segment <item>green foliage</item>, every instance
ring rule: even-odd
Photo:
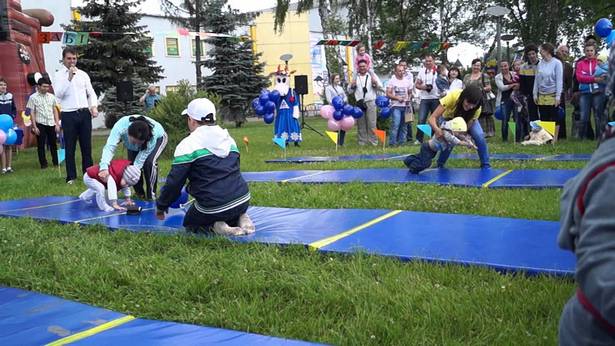
[[[180,114],[187,108],[188,103],[192,100],[198,98],[207,98],[215,104],[218,110],[221,104],[221,97],[214,93],[203,91],[196,91],[186,79],[178,82],[178,87],[177,91],[167,93],[160,101],[155,108],[150,111],[150,116],[159,122],[165,129],[168,135],[168,141],[167,148],[175,148],[179,142],[189,134],[189,132],[186,121],[186,117]],[[166,149],[163,155],[166,157],[172,157],[173,150]],[[218,118],[218,123],[221,123],[221,118]]]
[[[104,32],[104,34],[98,37],[90,36],[89,44],[84,46],[76,46],[79,53],[78,65],[90,75],[94,89],[99,94],[115,86],[118,81],[131,79],[138,75],[142,83],[152,83],[158,81],[162,76],[163,69],[150,59],[145,50],[152,45],[152,38],[147,36],[146,28],[137,24],[142,15],[134,10],[143,0],[106,0],[102,1],[92,0],[85,0],[85,6],[79,8],[82,15],[86,20],[79,22],[74,21],[67,29],[79,31]]]

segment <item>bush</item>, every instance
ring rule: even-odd
[[[179,142],[189,134],[185,116],[180,115],[187,106],[190,101],[196,98],[207,98],[215,104],[218,111],[220,111],[221,97],[214,93],[202,91],[197,91],[190,85],[188,81],[179,81],[178,91],[170,92],[162,98],[155,108],[150,112],[149,116],[158,121],[164,128],[168,135],[168,141],[167,148],[162,155],[168,158],[172,157],[175,148]],[[221,124],[223,118],[219,116],[218,123]]]

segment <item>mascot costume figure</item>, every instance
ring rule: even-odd
[[[290,76],[292,73],[288,71],[288,63],[283,71],[279,67],[275,75],[275,83],[274,90],[278,91],[280,96],[276,104],[276,114],[274,126],[274,137],[283,139],[288,143],[293,142],[297,147],[302,140],[301,128],[298,120],[300,116],[299,103],[299,99],[294,89],[290,88]]]

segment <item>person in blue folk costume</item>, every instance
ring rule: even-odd
[[[302,140],[301,128],[298,120],[300,116],[299,103],[299,98],[294,89],[290,88],[290,77],[292,73],[288,69],[288,64],[286,64],[285,69],[281,70],[280,65],[275,75],[275,85],[272,94],[279,93],[279,99],[274,101],[276,105],[276,115],[274,125],[274,137],[284,139],[287,143],[294,142],[295,146],[299,146],[299,144]]]

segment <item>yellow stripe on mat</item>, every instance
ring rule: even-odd
[[[80,201],[80,199],[74,199],[76,200],[72,200],[60,202],[49,204],[37,206],[21,208],[18,208],[6,210],[0,210],[2,212],[26,211],[29,210],[41,209],[49,207],[56,206],[64,205],[74,203]]]
[[[346,237],[366,228],[382,221],[400,213],[402,210],[394,210],[377,218],[346,231],[340,233],[330,237],[319,240],[309,244],[308,247],[313,250],[316,250],[328,245],[336,241]]]
[[[121,325],[126,323],[135,319],[135,316],[128,315],[121,318],[116,319],[93,328],[84,331],[64,338],[58,340],[48,344],[45,346],[54,346],[65,345],[88,337],[102,332]]]
[[[514,171],[513,170],[509,170],[507,171],[502,173],[490,180],[482,185],[482,188],[487,188],[498,180],[507,175]]]

